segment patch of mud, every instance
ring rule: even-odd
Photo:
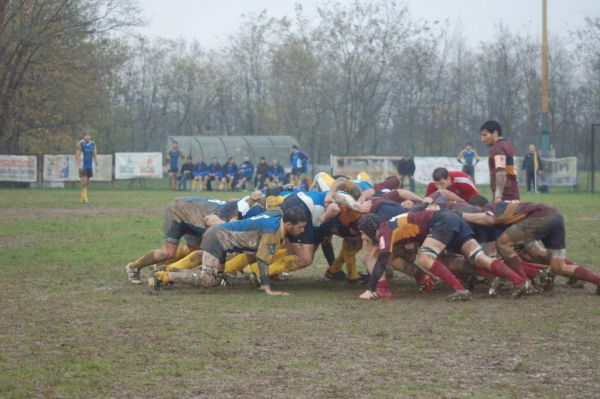
[[[100,206],[80,205],[82,206],[58,208],[26,208],[22,209],[14,208],[0,209],[0,219],[4,222],[12,222],[26,220],[49,220],[74,219],[84,217],[107,217],[118,216],[116,217],[141,216],[139,215],[161,217],[165,208],[153,208],[149,207],[141,208]]]

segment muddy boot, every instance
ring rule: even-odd
[[[459,290],[446,297],[446,300],[454,302],[463,301],[468,301],[472,299],[472,296],[469,290]]]

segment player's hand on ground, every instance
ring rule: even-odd
[[[270,285],[264,285],[260,287],[260,288],[265,291],[266,294],[272,296],[288,296],[289,294],[290,293],[279,291],[275,291],[271,289]]]

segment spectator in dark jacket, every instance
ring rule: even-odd
[[[404,179],[408,177],[410,190],[412,192],[416,191],[415,190],[415,185],[414,176],[416,167],[413,159],[410,155],[406,155],[398,161],[397,166],[401,188],[405,187],[404,186]]]
[[[211,185],[212,181],[219,182],[223,176],[223,168],[216,158],[216,156],[208,167],[207,173],[204,178],[204,186],[207,191],[212,191],[212,187]]]
[[[285,172],[283,167],[277,159],[273,159],[268,171],[269,185],[270,186],[280,185],[284,183],[285,179]]]
[[[254,183],[255,189],[261,190],[264,188],[266,179],[268,178],[269,167],[264,156],[260,158],[259,163],[256,168],[256,173],[254,179]]]
[[[192,179],[193,169],[194,171],[194,165],[192,162],[192,157],[188,156],[186,160],[182,165],[180,169],[179,175],[179,179],[178,190],[187,191],[187,182]]]
[[[533,187],[533,191],[537,193],[537,174],[543,169],[541,161],[534,145],[530,144],[528,153],[525,156],[522,163],[522,169],[525,171],[526,175],[527,192],[530,193]]]
[[[229,157],[227,163],[223,167],[223,172],[224,174],[222,178],[220,187],[224,190],[233,190],[234,184],[238,174],[238,168],[233,157]]]
[[[244,160],[242,164],[238,167],[238,173],[237,177],[238,181],[236,187],[238,191],[246,188],[245,185],[247,182],[251,182],[254,171],[254,166],[251,161],[249,156],[244,156]]]

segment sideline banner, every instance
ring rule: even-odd
[[[43,177],[44,181],[79,181],[79,172],[76,164],[75,155],[69,154],[63,154],[53,155],[45,154],[43,158]],[[98,154],[99,169],[94,163],[93,177],[89,180],[94,181],[112,181],[113,159],[112,154]]]
[[[395,164],[402,157],[394,156],[331,156],[332,175],[343,175],[355,178],[360,171],[366,171],[375,182],[383,181],[387,176],[397,175]],[[577,182],[577,157],[566,157],[552,159],[542,158],[543,172],[538,175],[538,185],[559,186],[575,186]],[[427,184],[432,181],[433,171],[438,167],[443,167],[449,170],[462,170],[462,165],[453,157],[415,157],[415,182],[422,184]],[[490,181],[487,157],[482,157],[475,167],[475,184],[482,186],[489,185]],[[523,157],[515,157],[515,163],[519,184],[523,185],[525,181],[524,172],[521,168]]]
[[[162,153],[157,152],[155,153],[115,153],[115,179],[148,178],[163,178]]]
[[[37,182],[38,178],[37,173],[37,156],[0,155],[0,181],[27,182]]]

